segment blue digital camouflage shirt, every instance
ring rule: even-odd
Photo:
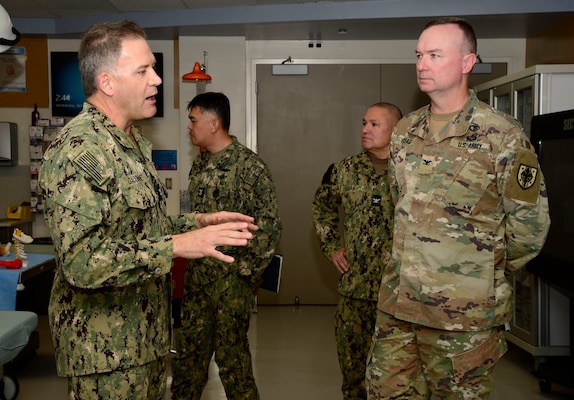
[[[103,114],[86,102],[82,112],[65,126],[45,153],[39,174],[40,186],[45,194],[45,216],[55,247],[57,268],[49,305],[49,318],[55,350],[58,375],[75,376],[116,370],[144,364],[168,354],[170,346],[170,273],[173,253],[171,234],[195,228],[194,214],[168,218],[166,214],[166,191],[155,170],[151,158],[151,143],[132,127],[139,148]]]

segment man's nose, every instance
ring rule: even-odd
[[[161,85],[162,81],[161,77],[159,76],[155,70],[153,70],[154,77],[153,77],[152,81],[153,81],[152,85],[154,86],[158,86]]]

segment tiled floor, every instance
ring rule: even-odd
[[[250,335],[254,364],[254,370],[262,400],[338,400],[342,398],[339,389],[341,379],[336,356],[333,328],[334,306],[259,306],[258,312],[253,314]],[[574,399],[574,390],[553,383],[551,393],[540,393],[538,380],[531,373],[535,363],[529,354],[512,345],[510,350],[498,364],[495,373],[495,389],[490,400]],[[20,385],[19,400],[61,400],[66,398],[66,380],[56,376],[46,317],[41,315],[38,328],[41,338],[37,356],[15,370],[14,374],[18,377]],[[216,374],[217,367],[212,362],[211,377],[201,400],[225,400],[225,395]]]

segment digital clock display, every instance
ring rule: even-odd
[[[51,52],[50,56],[51,66],[51,76],[52,92],[51,96],[52,116],[63,117],[72,117],[77,115],[81,110],[85,100],[78,63],[78,52]]]

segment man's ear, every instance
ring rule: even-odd
[[[213,117],[210,122],[210,127],[211,125],[212,132],[216,132],[219,130],[220,126],[220,122],[217,118]]]
[[[98,87],[102,92],[108,96],[112,96],[113,94],[113,87],[114,89],[113,80],[113,76],[112,76],[107,72],[101,72],[97,77],[97,81]]]
[[[463,57],[463,73],[465,74],[469,74],[471,73],[473,68],[477,61],[477,55],[473,53],[469,53]]]

